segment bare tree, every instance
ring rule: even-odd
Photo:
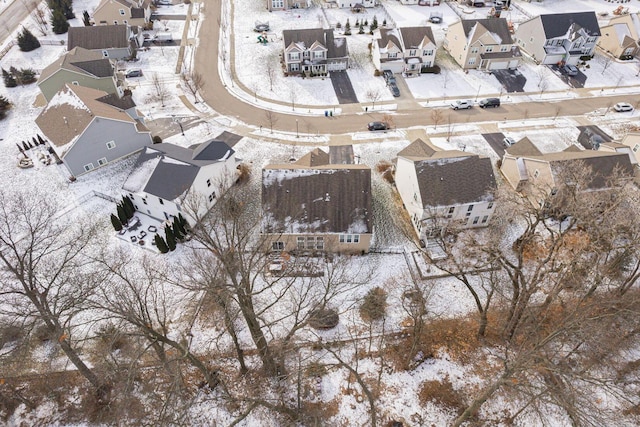
[[[370,109],[374,110],[376,101],[377,101],[381,98],[382,94],[379,89],[375,88],[377,89],[370,89],[366,92],[366,96],[368,100],[372,102],[372,108]]]
[[[292,110],[295,110],[295,103],[297,99],[297,93],[295,87],[290,87],[289,92],[289,97],[291,102]]]
[[[0,267],[0,281],[4,315],[19,319],[32,327],[37,324],[42,325],[51,338],[62,350],[81,375],[89,381],[95,390],[99,402],[108,400],[109,385],[92,370],[80,357],[76,344],[81,337],[76,336],[76,318],[85,308],[84,303],[94,291],[95,280],[91,276],[91,262],[86,256],[86,249],[96,234],[94,229],[81,221],[72,223],[60,216],[59,208],[48,195],[22,190],[21,195],[0,191]]]
[[[34,9],[31,15],[39,31],[42,36],[46,36],[48,33],[49,20],[47,14],[47,12],[39,7]]]
[[[434,129],[436,129],[438,125],[442,122],[443,118],[443,113],[441,109],[434,108],[431,112],[431,118],[434,124]]]
[[[537,85],[540,91],[540,95],[542,98],[542,95],[547,89],[549,85],[547,68],[544,66],[542,66],[537,69],[536,73],[537,77],[538,80]]]
[[[274,60],[269,60],[266,65],[265,74],[269,83],[270,87],[270,91],[273,91],[273,86],[276,80],[277,75],[278,71],[277,64],[274,58]]]
[[[151,77],[152,84],[155,90],[156,99],[161,103],[162,107],[166,106],[165,105],[165,101],[169,95],[169,93],[164,82],[161,78],[158,73],[153,73]]]
[[[270,132],[273,133],[273,126],[277,123],[278,119],[278,118],[274,112],[270,110],[265,110],[264,115],[270,129]]]
[[[184,74],[183,73],[181,77],[184,84],[190,93],[193,95],[195,104],[198,103],[198,93],[202,88],[204,84],[204,77],[199,73],[194,71],[194,72]]]
[[[613,61],[613,57],[609,55],[605,54],[600,54],[602,55],[598,55],[598,61],[601,65],[602,66],[602,70],[601,74],[604,75],[605,72],[612,63]]]

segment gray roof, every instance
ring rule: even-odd
[[[291,165],[270,165],[264,168],[262,174],[262,203],[264,214],[264,231],[268,233],[341,233],[367,234],[372,232],[371,181],[371,169],[364,165],[328,165],[312,167],[293,164]]]
[[[586,12],[573,12],[565,13],[540,15],[540,19],[547,39],[559,37],[565,35],[572,25],[577,25],[585,30],[586,33],[592,36],[600,36],[601,34],[597,18],[594,11],[588,11]]]
[[[102,59],[88,61],[78,62],[72,62],[72,65],[94,76],[99,77],[106,77],[113,76],[114,70],[110,60],[106,58],[100,58]]]
[[[139,191],[138,184],[130,182],[131,177],[137,176],[138,172],[145,170],[147,162],[159,160],[155,165],[143,188],[145,193],[159,197],[166,200],[175,200],[190,189],[201,167],[229,158],[235,152],[222,141],[211,140],[202,144],[195,150],[190,149],[167,143],[156,144],[145,147],[139,156],[129,178],[122,188],[128,191]],[[167,158],[171,161],[161,161]]]
[[[96,99],[99,101],[115,107],[126,111],[137,106],[130,95],[124,96],[120,98],[115,94],[109,94],[104,96]]]
[[[624,177],[632,177],[634,173],[634,168],[627,153],[612,153],[608,155],[569,159],[559,159],[550,163],[551,169],[555,177],[562,172],[566,167],[565,165],[578,163],[590,168],[593,173],[590,175],[591,181],[587,183],[587,188],[592,189],[599,189],[606,188],[610,186],[609,180],[617,174],[621,174]],[[584,150],[588,152],[592,150]]]
[[[502,44],[512,44],[513,42],[512,36],[509,30],[508,24],[506,18],[490,18],[486,19],[480,19],[462,20],[463,29],[466,37],[468,37],[470,32],[475,25],[479,24],[486,28],[490,32],[496,34],[500,39]]]
[[[314,43],[318,42],[327,49],[327,59],[348,57],[347,42],[345,37],[334,38],[333,30],[329,29],[314,28],[314,29],[283,30],[283,37],[285,49],[292,44],[298,45],[304,50],[309,49]]]
[[[461,154],[456,157],[426,159],[414,162],[418,183],[423,204],[427,207],[449,206],[476,202],[493,200],[496,184],[490,158],[470,154]]]
[[[422,27],[408,27],[400,28],[400,32],[403,40],[405,49],[410,49],[419,46],[425,37],[435,44],[434,40],[433,32],[429,26],[424,26]]]
[[[380,28],[380,37],[377,41],[379,47],[386,47],[388,44],[390,42],[396,45],[400,49],[402,49],[402,44],[398,38],[397,35],[396,29]]]
[[[341,145],[339,146],[329,146],[329,163],[334,164],[354,164],[354,153],[352,145]]]
[[[98,49],[125,48],[129,46],[129,42],[128,35],[129,35],[128,26],[124,25],[99,25],[101,26],[79,27],[70,27],[68,31],[68,50],[72,49],[78,46],[91,50]]]

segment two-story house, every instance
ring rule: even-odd
[[[518,47],[514,44],[506,18],[490,18],[483,19],[460,20],[449,26],[444,42],[444,47],[459,65],[464,69],[494,70],[505,69],[516,69],[521,59],[521,53]]]
[[[166,143],[144,147],[123,187],[124,195],[130,196],[136,210],[162,221],[176,217],[180,214],[193,226],[216,202],[218,197],[236,181],[240,160],[234,156],[235,151],[223,141],[211,140],[188,148]]]
[[[78,176],[139,151],[144,147],[152,143],[151,133],[136,110],[136,106],[130,96],[121,97],[98,90],[77,85],[67,84],[50,101],[35,121],[50,143],[50,147],[64,163],[73,177]]]
[[[557,179],[562,179],[563,173],[570,168],[589,168],[591,177],[590,181],[583,184],[587,190],[597,190],[609,188],[609,180],[616,175],[629,178],[633,177],[634,168],[631,162],[628,151],[604,150],[585,150],[573,145],[560,152],[542,153],[529,139],[525,137],[507,149],[502,160],[500,170],[507,183],[516,191],[521,193],[526,197],[536,206],[543,206],[549,195],[554,195],[560,185]]]
[[[78,47],[99,52],[103,57],[118,60],[130,58],[133,54],[134,50],[139,47],[144,43],[142,31],[137,27],[133,28],[128,25],[102,25],[104,26],[74,27],[70,27],[68,31],[67,41],[68,51]]]
[[[350,8],[359,7],[368,8],[375,7],[377,0],[324,0],[326,7]]]
[[[607,25],[600,27],[601,35],[597,42],[597,46],[604,51],[615,58],[627,60],[637,56],[640,52],[640,13],[631,13],[618,16],[612,18]]]
[[[419,239],[425,241],[429,238],[440,234],[445,226],[453,221],[465,228],[484,227],[488,225],[495,210],[494,199],[496,184],[493,169],[489,158],[470,153],[454,150],[441,150],[418,139],[398,153],[395,177],[396,186]]]
[[[383,28],[376,30],[376,38],[372,52],[374,66],[380,71],[389,70],[395,73],[419,74],[423,68],[433,67],[437,48],[432,30],[428,25],[423,27]]]
[[[572,12],[556,14],[546,14],[537,16],[519,24],[515,32],[515,36],[518,46],[540,64],[567,64],[576,65],[582,56],[593,56],[595,49],[601,34],[596,15],[592,10],[587,12]]]
[[[93,19],[96,25],[124,25],[137,26],[146,28],[150,22],[151,14],[151,0],[101,0],[93,13]]]
[[[37,84],[47,102],[68,83],[92,88],[112,94],[123,95],[123,90],[115,71],[115,63],[98,52],[77,47],[72,49],[43,69],[38,80]]]
[[[311,7],[311,0],[266,0],[266,7],[269,12],[276,11],[294,9],[308,8]]]
[[[371,182],[371,169],[366,165],[345,163],[331,164],[329,154],[319,149],[315,149],[294,163],[286,164],[274,164],[264,167],[262,173],[262,200],[263,214],[262,231],[268,250],[292,252],[334,252],[358,254],[368,252],[373,234]]]
[[[284,49],[283,56],[286,72],[293,75],[303,74],[307,76],[322,75],[332,71],[342,71],[348,69],[348,55],[347,40],[344,36],[335,38],[333,30],[329,29],[300,29],[296,30],[283,30]]]

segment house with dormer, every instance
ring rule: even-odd
[[[326,74],[332,71],[342,71],[348,69],[349,61],[346,37],[335,37],[332,29],[316,29],[283,30],[283,37],[284,42],[283,61],[287,75],[304,75],[309,77]]]
[[[434,66],[437,47],[435,41],[432,30],[428,25],[423,27],[379,28],[376,32],[372,53],[374,66],[380,71],[389,70],[395,73],[418,74],[424,69]]]
[[[555,195],[563,177],[563,172],[572,168],[588,168],[591,177],[590,181],[584,184],[587,191],[599,190],[610,188],[612,177],[632,179],[634,170],[628,150],[619,151],[614,148],[602,150],[583,149],[573,144],[561,152],[542,153],[529,138],[525,137],[505,150],[500,169],[503,176],[512,189],[524,195],[536,206],[542,206],[548,199],[549,195]]]
[[[271,12],[276,11],[307,8],[311,7],[311,0],[266,0],[266,9]]]
[[[121,97],[91,88],[70,84],[66,84],[48,103],[35,121],[38,126],[50,143],[50,147],[62,161],[74,177],[81,175],[137,152],[152,143],[151,132],[145,125],[143,119],[137,111],[135,104],[130,96]]]
[[[377,0],[324,0],[324,4],[329,8],[333,7],[342,8],[349,8],[353,10],[363,8],[368,8],[375,7]]]
[[[398,153],[395,177],[396,186],[414,228],[420,239],[426,242],[428,238],[438,235],[447,224],[454,221],[463,228],[486,227],[489,223],[495,210],[494,198],[496,183],[490,158],[475,154],[456,150],[442,150],[418,138]]]
[[[487,19],[479,19],[461,20],[449,26],[443,46],[463,69],[493,70],[506,69],[515,69],[521,61],[521,52],[516,44],[515,46],[506,18],[489,18]]]
[[[115,62],[105,57],[100,53],[79,47],[75,47],[67,52],[43,69],[38,80],[37,85],[48,103],[66,84],[78,85],[104,91],[111,94],[123,95],[123,89],[115,71]]]
[[[315,149],[293,163],[268,165],[262,169],[262,206],[263,210],[262,233],[270,250],[277,252],[304,253],[329,252],[360,254],[368,252],[373,234],[371,179],[371,170],[367,165],[347,163],[331,164],[330,154],[320,149]]]
[[[76,47],[80,47],[100,53],[103,57],[116,60],[129,59],[133,54],[135,49],[143,45],[144,41],[142,31],[137,27],[134,28],[128,25],[102,25],[104,26],[74,27],[70,27],[68,31],[67,40],[67,46],[69,51]]]
[[[587,12],[573,12],[554,14],[543,14],[530,19],[519,24],[515,32],[515,38],[518,46],[539,64],[568,64],[575,65],[579,62],[581,57],[593,56],[601,33],[595,12],[589,11]]]
[[[607,25],[600,27],[601,35],[597,42],[597,46],[602,50],[613,57],[618,59],[627,60],[637,57],[640,52],[640,13],[630,13],[613,17]]]
[[[223,192],[236,182],[240,160],[235,155],[235,151],[224,141],[210,140],[203,143],[196,144],[188,148],[166,143],[162,143],[144,147],[122,188],[124,194],[132,200],[137,211],[162,221],[169,220],[181,214],[192,226],[209,211]]]
[[[96,25],[122,25],[139,26],[143,28],[147,27],[151,20],[151,0],[101,0],[93,13],[93,20]]]

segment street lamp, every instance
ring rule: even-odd
[[[298,119],[296,119],[296,138],[299,138],[299,126]]]

